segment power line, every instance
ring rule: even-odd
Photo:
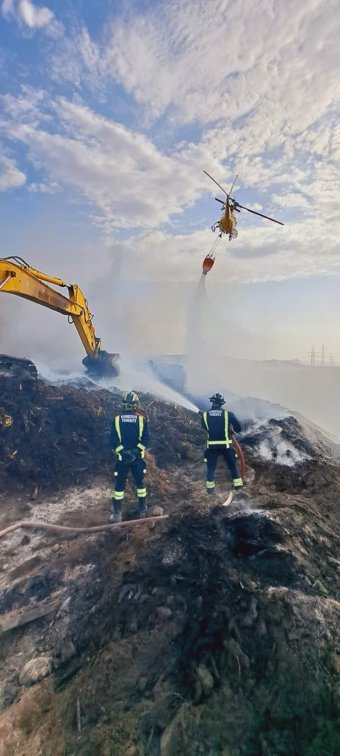
[[[325,364],[325,348],[323,344],[322,346],[322,350],[321,354],[320,367],[323,368]]]
[[[318,354],[315,350],[315,348],[313,344],[311,351],[308,354],[308,355],[310,359],[310,365],[311,367],[315,367],[317,356],[318,358]]]

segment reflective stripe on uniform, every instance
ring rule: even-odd
[[[124,496],[124,491],[115,491],[114,493],[114,497],[115,501],[119,501],[123,500]]]
[[[141,459],[144,459],[145,453],[145,447],[140,443],[138,443],[137,446],[141,453]]]
[[[208,446],[214,445],[222,445],[226,447],[227,448],[229,448],[230,444],[230,442],[226,440],[218,440],[216,441],[208,441]]]
[[[138,416],[139,432],[139,443],[137,444],[137,448],[139,448],[141,452],[141,456],[142,460],[144,458],[145,446],[141,443],[141,439],[143,434],[144,426],[144,417],[141,415]]]
[[[120,417],[116,416],[114,421],[115,427],[116,432],[120,442],[122,440],[121,436],[120,421]],[[122,444],[120,443],[115,449],[115,451],[118,457],[118,460],[121,461],[122,459],[120,452],[124,448]]]
[[[215,488],[215,481],[206,481],[206,487],[207,489],[211,489]]]
[[[145,498],[147,493],[146,488],[137,488],[137,494],[138,498]]]
[[[121,417],[117,416],[115,418],[115,429],[117,433],[118,437],[121,443],[122,438],[121,437],[120,420],[120,418]]]
[[[141,439],[143,434],[144,426],[144,417],[141,415],[138,416],[139,432],[139,441],[137,445],[137,447],[141,452],[141,456],[142,460],[144,458],[145,446],[141,443]]]
[[[209,439],[207,442],[207,447],[216,446],[224,446],[225,448],[229,448],[231,444],[228,433],[229,420],[228,417],[228,411],[224,409],[225,425],[225,440],[215,440]],[[203,415],[204,422],[207,428],[209,434],[209,428],[207,418],[207,411]]]

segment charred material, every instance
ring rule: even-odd
[[[0,379],[13,378],[17,380],[36,379],[38,375],[36,367],[33,362],[28,359],[19,358],[15,358],[8,355],[0,354]]]
[[[287,418],[279,428],[288,443],[296,446],[298,437],[309,457],[289,466],[259,454],[266,431],[262,427],[260,439],[243,443],[247,464],[245,493],[228,508],[221,506],[226,494],[225,471],[220,469],[215,502],[205,495],[202,456],[203,438],[196,415],[145,394],[141,397],[152,428],[152,448],[147,463],[151,499],[170,516],[155,528],[148,524],[141,530],[86,534],[61,539],[55,534],[14,532],[0,542],[0,708],[0,733],[5,753],[31,756],[57,754],[125,756],[201,756],[208,753],[218,756],[335,755],[339,752],[337,682],[340,666],[336,642],[338,619],[336,524],[340,487],[340,467],[334,460],[324,458],[310,437],[305,448],[301,426]],[[13,417],[13,425],[2,434],[6,439],[0,472],[1,488],[0,528],[21,517],[79,527],[107,522],[110,509],[110,460],[107,456],[108,429],[121,400],[119,393],[49,386],[38,380],[1,379],[4,410]],[[21,461],[13,472],[15,456]]]

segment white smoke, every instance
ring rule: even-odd
[[[186,389],[190,394],[199,395],[206,390],[206,374],[208,359],[208,344],[205,337],[204,322],[208,314],[209,306],[206,294],[206,279],[204,275],[201,275],[197,286],[194,290],[193,296],[188,308],[186,344]]]
[[[284,466],[291,467],[300,462],[310,459],[310,456],[296,449],[292,443],[288,443],[282,439],[278,439],[273,443],[273,438],[267,438],[261,442],[258,448],[258,455],[265,461],[271,461]]]
[[[124,357],[120,363],[120,375],[114,379],[114,385],[124,392],[132,390],[146,392],[150,393],[170,403],[181,406],[196,413],[198,412],[198,407],[180,393],[164,383],[153,373],[151,368],[145,361]],[[112,387],[112,381],[102,382],[108,388]]]
[[[123,392],[132,391],[150,393],[166,402],[183,407],[195,413],[199,411],[197,406],[179,392],[160,380],[153,372],[147,361],[130,357],[123,357],[120,361],[120,374],[113,378],[105,378],[98,380],[92,377],[88,378],[84,370],[72,371],[66,371],[54,370],[49,366],[40,361],[36,361],[39,377],[49,383],[56,385],[70,385],[88,387],[104,388],[108,390],[114,390],[118,389]]]
[[[186,390],[192,397],[207,398],[217,391],[223,393],[230,408],[242,417],[257,420],[267,417],[282,417],[288,414],[299,413],[332,435],[334,441],[340,442],[340,414],[334,410],[339,405],[340,389],[340,369],[310,368],[296,361],[261,361],[232,358],[236,338],[238,353],[244,340],[245,344],[249,342],[249,332],[241,329],[235,314],[243,309],[242,287],[226,286],[225,296],[231,313],[227,318],[221,314],[215,300],[207,295],[205,279],[203,275],[195,289],[188,308],[187,325],[187,358],[184,362],[186,378]],[[282,459],[288,457],[282,449]],[[249,329],[251,329],[251,312],[249,318]]]

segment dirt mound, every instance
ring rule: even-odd
[[[152,453],[149,457],[148,483],[153,499],[171,516],[153,527],[145,521],[140,529],[64,538],[37,532],[14,532],[0,543],[0,707],[0,756],[291,756],[335,756],[340,750],[338,725],[340,658],[337,653],[338,601],[337,519],[340,494],[340,466],[321,457],[310,442],[303,447],[300,428],[286,420],[283,426],[268,425],[271,450],[276,438],[296,448],[298,436],[303,460],[285,465],[275,456],[266,457],[259,449],[266,438],[264,427],[259,438],[255,427],[245,438],[248,490],[227,509],[204,493],[201,432],[198,418],[178,407],[143,396],[152,431]],[[111,417],[120,402],[119,395],[104,391],[50,387],[36,380],[20,391],[13,378],[5,387],[4,411],[14,417],[12,440],[21,464],[20,487],[40,485],[41,492],[23,516],[72,525],[94,525],[108,520],[110,491],[107,446]],[[10,444],[5,442],[6,462],[0,469],[1,484],[10,492],[1,496],[1,522],[13,521],[19,504],[16,474],[8,464]],[[74,487],[75,449],[83,451],[85,471],[76,473],[86,485]],[[226,472],[220,468],[217,480],[221,503],[226,497]],[[128,491],[126,516],[133,505]],[[57,459],[61,452],[65,472]],[[98,468],[105,472],[104,480],[98,476]],[[56,436],[59,449],[52,450]],[[49,487],[58,489],[53,497]],[[35,474],[26,478],[27,469]]]
[[[249,516],[217,507],[208,512],[198,499],[158,530],[145,527],[144,533],[110,535],[63,544],[41,565],[35,577],[21,580],[14,591],[8,586],[6,608],[33,600],[41,604],[59,596],[59,604],[53,618],[39,619],[29,629],[19,628],[3,635],[2,658],[8,677],[3,695],[9,699],[19,694],[19,702],[2,715],[0,729],[9,754],[94,754],[169,756],[230,753],[234,756],[281,753],[335,756],[337,752],[336,711],[336,674],[338,662],[334,644],[338,614],[333,589],[322,584],[320,572],[307,558],[304,562],[287,532],[295,524],[294,502],[282,525],[283,502],[273,510],[267,507],[260,513],[248,502]],[[27,657],[51,660],[52,676],[32,689],[20,690],[18,679]],[[234,548],[240,537],[258,548]],[[296,541],[304,549],[306,532],[302,527]],[[328,534],[327,553],[335,544]],[[15,659],[15,648],[22,654]]]
[[[111,426],[114,415],[121,410],[121,394],[117,391],[79,389],[66,386],[57,387],[49,385],[40,380],[27,379],[23,381],[17,378],[0,376],[1,403],[3,414],[12,418],[11,427],[0,429],[0,491],[16,490],[20,486],[31,493],[37,487],[44,490],[64,488],[71,484],[85,483],[102,474],[109,476],[112,466],[112,455],[109,443]],[[160,401],[146,394],[141,394],[142,405],[152,425],[152,438],[151,453],[162,467],[185,462],[201,452],[203,437],[199,424],[187,410]]]
[[[8,355],[0,354],[0,378],[15,378],[20,381],[24,381],[28,379],[36,379],[38,374],[36,366],[30,360],[22,358],[13,358]]]

